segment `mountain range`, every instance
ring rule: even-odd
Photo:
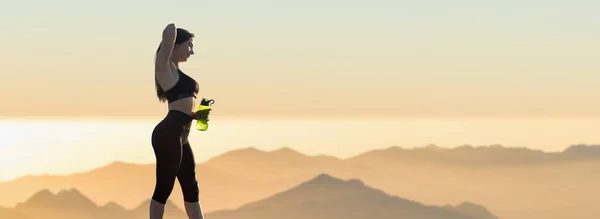
[[[493,145],[485,147],[478,147],[467,145],[451,148],[445,148],[434,145],[427,145],[423,147],[411,149],[406,149],[399,147],[391,147],[386,149],[370,151],[348,159],[359,163],[361,161],[370,162],[374,159],[378,159],[382,162],[398,162],[414,164],[425,163],[433,163],[451,165],[480,166],[524,165],[530,164],[533,165],[538,164],[568,162],[576,162],[600,159],[600,145],[573,145],[560,152],[545,152],[541,150],[535,150],[524,147],[516,147],[508,148],[501,145]]]
[[[498,219],[484,207],[471,203],[463,203],[458,206],[429,206],[413,201],[389,195],[381,191],[367,186],[357,179],[347,180],[338,179],[326,174],[320,174],[314,178],[290,189],[255,202],[249,203],[237,209],[218,211],[204,214],[207,218],[216,219],[242,218],[251,219],[277,219],[281,218],[296,219],[312,218],[317,219],[333,219],[337,218],[354,219],[364,218],[369,216],[384,219],[436,219],[440,218],[451,219]],[[127,209],[113,202],[102,205],[98,205],[76,189],[61,190],[55,194],[48,190],[42,190],[35,193],[26,201],[18,204],[12,208],[0,208],[0,218],[21,219],[97,219],[101,218],[122,219],[143,219],[148,218],[149,201],[147,200],[132,209]],[[186,213],[171,202],[166,204],[165,218],[176,219],[187,219]]]
[[[546,152],[524,148],[511,148],[498,145],[486,146],[463,146],[452,148],[444,148],[432,145],[405,150],[399,147],[370,151],[345,159],[322,155],[318,156],[308,156],[287,147],[272,151],[263,151],[252,147],[230,151],[197,165],[198,180],[200,184],[200,194],[204,209],[227,217],[227,211],[273,196],[314,178],[317,174],[329,174],[340,179],[358,179],[366,185],[380,189],[385,193],[438,206],[456,204],[475,203],[484,206],[500,218],[521,219],[541,218],[548,219],[576,218],[581,219],[595,218],[594,215],[600,215],[600,210],[593,204],[600,202],[600,191],[595,189],[600,182],[600,145],[574,145],[561,152]],[[141,165],[122,162],[115,162],[87,172],[68,175],[48,175],[28,176],[0,183],[0,206],[10,207],[25,201],[33,194],[41,190],[58,191],[75,187],[97,203],[117,203],[125,208],[135,208],[150,196],[154,187],[154,165]],[[177,183],[171,197],[174,206],[183,208],[181,191]]]

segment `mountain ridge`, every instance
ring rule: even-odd
[[[251,219],[258,218],[272,219],[285,217],[290,219],[311,218],[318,219],[335,218],[356,219],[371,215],[381,219],[392,218],[417,218],[426,219],[430,218],[465,219],[498,219],[495,215],[490,213],[486,215],[480,212],[473,213],[468,209],[455,208],[449,205],[442,206],[425,205],[419,202],[390,195],[378,189],[365,185],[360,179],[350,179],[344,180],[322,172],[313,178],[287,190],[282,191],[276,194],[254,202],[246,204],[238,208],[218,211],[210,213],[207,217],[219,219],[247,218]],[[485,210],[481,212],[489,212],[485,207],[471,203],[471,204]]]
[[[114,202],[109,202],[104,205],[100,205],[94,202],[76,188],[69,188],[60,190],[54,193],[46,189],[40,190],[23,202],[19,203],[13,208],[5,208],[14,215],[23,215],[26,219],[51,218],[105,218],[128,219],[134,218],[139,219],[148,218],[149,200],[142,202],[136,208],[128,209]],[[168,201],[166,206],[165,215],[170,218],[183,219],[187,219],[185,212],[176,206],[172,201]]]
[[[530,148],[504,149],[504,146],[494,145],[473,150],[474,146],[465,146],[458,149],[443,148],[433,145],[427,145],[421,148],[403,149],[391,149],[400,151],[400,157],[383,149],[375,156],[362,160],[338,159],[320,159],[294,152],[291,148],[268,151],[254,150],[259,156],[244,157],[243,153],[219,166],[210,167],[201,163],[197,165],[197,170],[201,199],[206,202],[205,207],[210,211],[232,208],[258,200],[294,186],[311,178],[318,173],[329,173],[345,179],[358,178],[388,193],[433,204],[456,203],[460,197],[484,205],[503,218],[525,219],[540,215],[549,219],[559,219],[556,215],[580,214],[584,216],[597,213],[595,208],[583,207],[575,212],[569,206],[574,202],[595,202],[594,198],[586,198],[599,193],[592,189],[600,180],[597,170],[600,166],[600,161],[593,152],[598,150],[598,146],[575,145],[561,152],[532,152],[536,156],[564,156],[571,159],[546,161],[534,159],[537,163],[530,162],[505,165],[499,163],[470,165],[466,162],[454,164],[436,156],[426,159],[403,159],[405,150],[411,153],[424,152],[435,155],[467,151],[466,161],[476,158],[486,163],[505,156],[480,156],[476,153],[468,154],[474,151],[511,152],[524,152],[529,154]],[[82,191],[98,203],[113,201],[129,209],[136,206],[152,192],[154,180],[154,164],[138,164],[116,161],[106,166],[100,167],[92,171],[64,176],[27,177],[0,184],[0,193],[5,197],[0,199],[0,206],[11,206],[41,189],[46,188],[52,190],[75,187]],[[180,190],[176,184],[172,194],[173,199],[177,206],[182,207]],[[513,209],[526,206],[532,212],[525,215],[513,215]],[[276,153],[289,154],[297,158],[291,159],[281,159],[287,155],[276,155]],[[519,192],[519,199],[514,199],[509,193]],[[127,198],[119,194],[128,194]],[[110,200],[114,196],[119,200]],[[556,209],[542,211],[538,209]]]
[[[369,208],[378,209],[382,203],[394,204],[404,214],[410,214],[424,219],[432,218],[431,215],[444,216],[449,219],[483,219],[496,218],[491,213],[485,217],[477,216],[466,211],[448,205],[444,206],[428,206],[395,196],[391,196],[380,190],[366,186],[363,182],[358,179],[343,180],[323,173],[292,188],[254,202],[248,203],[238,208],[213,212],[205,212],[205,217],[219,219],[224,214],[241,214],[242,218],[252,218],[252,215],[259,211],[260,218],[267,219],[282,218],[271,215],[272,211],[267,206],[281,206],[290,211],[297,211],[315,215],[309,218],[319,218],[323,216],[330,218],[347,218],[348,210],[342,207],[348,205],[355,205],[358,200],[362,205],[361,213]],[[127,209],[114,202],[110,202],[104,205],[99,205],[90,200],[87,196],[75,188],[68,188],[54,193],[46,189],[35,192],[30,198],[13,208],[0,208],[0,216],[7,215],[15,219],[66,218],[95,218],[140,219],[148,217],[149,199],[144,201],[134,208]],[[187,218],[185,211],[177,207],[169,199],[165,212],[165,218],[183,219]],[[305,205],[297,206],[294,200],[313,200],[307,198],[307,194],[314,198],[325,197],[317,201],[321,207],[314,209],[307,209]],[[395,218],[393,214],[382,218]],[[318,212],[320,209],[331,209],[324,212]],[[474,204],[470,204],[484,209],[485,207]],[[291,219],[300,219],[306,217],[297,217]],[[248,214],[248,209],[259,208],[252,210]],[[250,217],[242,216],[247,213]],[[347,201],[351,198],[355,201]]]
[[[377,152],[387,152],[395,150],[400,151],[418,151],[441,152],[446,152],[463,149],[493,149],[516,150],[528,153],[533,153],[543,155],[576,155],[584,158],[587,157],[593,159],[597,158],[600,159],[600,144],[575,144],[567,147],[561,151],[553,152],[544,151],[540,149],[533,149],[526,147],[509,147],[497,144],[476,146],[468,145],[462,145],[451,147],[443,147],[432,144],[428,144],[418,147],[408,147],[392,146],[365,151],[346,158],[341,158],[331,155],[322,154],[314,155],[305,154],[286,146],[273,150],[262,150],[252,146],[244,147],[227,151],[202,162],[196,163],[200,165],[226,156],[230,156],[232,153],[249,152],[257,154],[274,154],[281,150],[286,151],[291,151],[295,154],[310,157],[325,157],[334,160],[345,161],[354,159],[358,157]],[[115,160],[93,168],[86,170],[63,174],[49,174],[45,173],[35,174],[27,174],[11,179],[0,181],[0,183],[3,183],[30,178],[64,176],[71,176],[90,172],[113,166],[127,166],[134,165],[138,167],[154,166],[154,163],[137,163],[119,160]]]

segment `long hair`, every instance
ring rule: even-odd
[[[178,45],[189,40],[189,39],[194,37],[194,34],[186,30],[181,28],[176,28],[177,32],[175,41],[175,45]],[[166,93],[159,84],[157,77],[155,72],[155,82],[156,94],[160,102],[164,102],[167,100],[166,97]],[[161,48],[160,43],[159,46],[156,52],[157,53],[159,52]],[[156,61],[156,55],[158,54],[155,54],[155,63]]]

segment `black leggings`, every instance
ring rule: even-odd
[[[178,179],[183,193],[184,200],[188,202],[197,202],[199,199],[199,193],[195,170],[195,162],[192,150],[186,136],[192,121],[192,116],[176,110],[170,110],[165,118],[157,124],[153,131],[151,140],[156,159],[156,182],[153,194],[152,199],[160,203],[165,204],[174,187],[175,179]]]

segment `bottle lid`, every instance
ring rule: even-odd
[[[201,103],[199,104],[206,106],[212,105],[215,101],[212,99],[202,98]]]

